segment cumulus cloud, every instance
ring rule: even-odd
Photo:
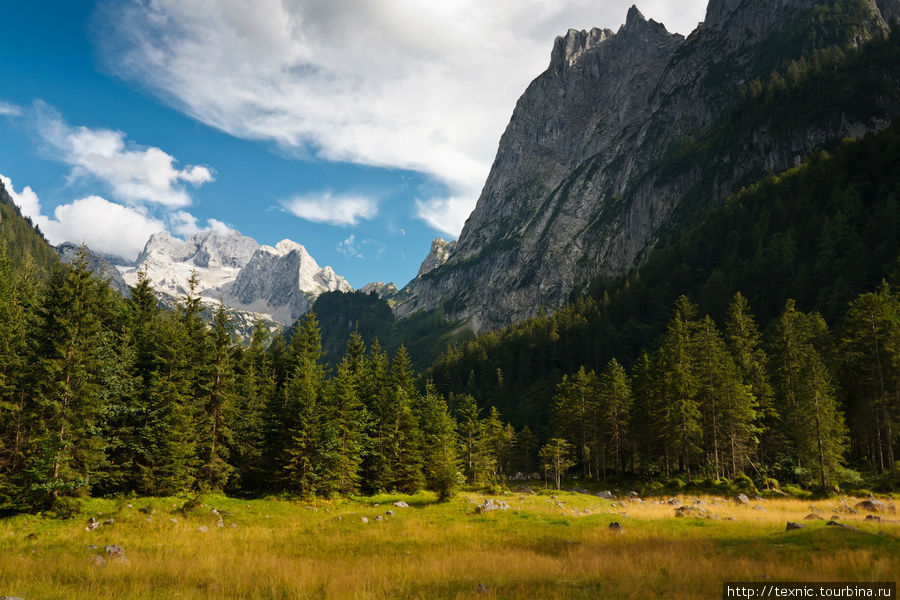
[[[108,2],[101,8],[96,37],[105,61],[120,76],[139,82],[168,103],[196,119],[238,137],[271,142],[302,157],[311,153],[323,159],[418,171],[447,186],[448,197],[421,201],[418,214],[435,228],[455,235],[473,205],[487,174],[500,137],[519,95],[530,81],[547,66],[553,38],[570,28],[618,27],[633,0],[494,0],[450,0],[428,3],[399,0],[259,0],[251,4],[229,0],[156,0],[130,3]],[[687,35],[702,18],[706,0],[648,0],[641,7],[645,15]]]
[[[95,251],[123,258],[130,261],[137,257],[149,236],[164,229],[164,223],[148,215],[140,208],[129,207],[109,201],[99,196],[90,196],[57,206],[51,218],[43,215],[39,198],[30,187],[26,187],[20,192],[15,191],[12,181],[7,177],[0,175],[2,181],[14,202],[41,230],[51,244],[58,245],[64,242],[84,243]]]
[[[325,223],[342,226],[355,225],[361,220],[370,220],[377,214],[378,208],[376,201],[368,197],[352,195],[334,195],[330,192],[321,192],[294,197],[281,203],[283,207],[296,216],[315,223]]]
[[[0,116],[5,116],[12,117],[19,116],[23,114],[22,108],[16,105],[5,102],[0,101]]]
[[[212,172],[205,166],[188,165],[181,169],[176,167],[176,159],[157,147],[146,147],[127,142],[124,132],[105,129],[92,129],[80,126],[70,127],[57,111],[42,101],[35,103],[35,116],[38,133],[54,157],[72,167],[70,178],[93,177],[107,186],[112,197],[132,205],[147,203],[172,208],[184,207],[191,204],[191,198],[186,185],[197,186],[214,180]]]

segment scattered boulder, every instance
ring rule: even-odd
[[[139,511],[140,512],[145,514],[150,515],[154,514],[156,512],[154,508],[148,507],[142,507],[138,509]]]
[[[886,507],[885,503],[873,498],[869,498],[858,503],[854,506],[858,510],[864,510],[870,512],[884,512],[887,507]]]
[[[634,499],[638,499],[640,498],[640,494],[637,492],[633,490],[629,492],[628,497]]]
[[[6,596],[0,596],[0,600],[24,600],[24,599],[20,597]]]
[[[392,503],[393,506],[399,508],[410,508],[410,506],[404,501],[396,501]]]
[[[386,517],[387,516],[393,516],[394,514],[395,513],[391,510],[389,510],[385,512]]]
[[[841,527],[847,529],[855,529],[855,527],[853,527],[845,523],[831,520],[826,523],[826,526]]]
[[[834,515],[831,515],[831,520],[840,520],[841,518],[841,516],[836,514],[832,514]]]
[[[697,513],[702,514],[706,512],[703,509],[688,505],[685,505],[675,509],[675,517],[677,518],[689,516],[696,516]]]
[[[786,527],[786,531],[801,529],[805,528],[805,525],[804,525],[800,523],[792,522],[787,522]]]
[[[528,486],[521,486],[518,488],[518,492],[520,493],[534,495],[535,491],[531,488]]]
[[[97,555],[93,555],[90,560],[90,566],[97,568],[102,568],[107,566],[107,561],[103,556]]]
[[[752,498],[756,501],[759,501],[765,499],[761,495],[757,493],[758,494],[754,494]]]
[[[202,533],[207,533],[209,532],[209,528],[206,526],[200,526],[197,528],[197,532]]]
[[[487,498],[483,503],[475,507],[475,512],[479,514],[495,510],[505,510],[509,509],[509,505],[502,501],[496,501],[491,498]]]
[[[106,545],[104,549],[106,556],[109,560],[114,560],[122,562],[126,561],[125,553],[124,549],[120,546],[116,545]]]
[[[365,524],[369,523],[369,521],[367,517],[363,516],[362,518],[361,516],[361,522]]]
[[[764,507],[760,505],[755,505],[752,507],[754,510],[761,511],[766,511],[768,510]]]
[[[738,520],[734,517],[732,516],[729,516],[725,517],[725,520],[732,521],[736,521]]]
[[[383,516],[379,515],[375,517],[376,522],[377,521],[384,521],[385,519]]]
[[[737,495],[733,499],[736,505],[745,505],[749,504],[750,500],[745,494],[742,493]]]
[[[176,518],[170,518],[169,521],[174,524],[176,524],[178,523],[178,519]]]
[[[805,520],[825,520],[823,519],[825,518],[818,514],[814,513],[809,513],[805,518]]]
[[[577,487],[572,489],[573,492],[581,494],[589,494],[591,493],[587,490],[583,488],[577,488]]]
[[[621,534],[625,532],[624,528],[620,523],[616,522],[611,522],[608,527],[609,530],[615,533],[619,533]]]
[[[513,481],[525,481],[527,478],[523,473],[519,472],[518,472],[510,479]]]
[[[113,518],[109,518],[103,522],[103,525],[113,525],[115,521],[114,520]]]
[[[672,497],[666,501],[665,502],[670,505],[677,505],[680,503],[678,499],[674,497]]]
[[[882,522],[882,520],[881,516],[875,515],[871,515],[871,514],[866,516],[865,521]]]
[[[489,588],[483,583],[479,583],[476,588],[476,592],[484,595],[489,594]]]
[[[708,503],[701,499],[696,499],[693,504],[696,506],[703,506],[708,504]]]
[[[595,494],[595,496],[596,496],[602,499],[612,500],[613,499],[613,495],[611,491],[605,490],[607,491],[602,491]]]

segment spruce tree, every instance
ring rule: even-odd
[[[563,438],[551,438],[542,448],[540,452],[541,463],[544,469],[545,477],[548,475],[554,479],[557,490],[561,489],[561,481],[570,468],[576,464],[572,457],[573,446]]]
[[[581,466],[583,478],[599,477],[599,471],[603,468],[599,440],[600,415],[598,403],[599,387],[598,377],[594,371],[586,371],[582,366],[573,376],[563,376],[562,380],[557,386],[553,407],[552,418],[555,434],[568,440],[575,447],[576,459]]]
[[[775,333],[776,389],[780,412],[784,417],[785,435],[790,440],[797,467],[816,473],[820,486],[825,490],[834,482],[846,448],[846,430],[843,417],[838,408],[830,377],[823,355],[827,351],[828,329],[819,313],[806,314],[797,310],[793,300],[788,300],[782,314],[777,321]]]
[[[605,440],[606,454],[611,454],[613,458],[613,464],[617,475],[622,476],[624,469],[625,455],[629,447],[629,429],[632,401],[632,392],[626,371],[616,359],[611,359],[600,376],[598,388],[598,407],[601,437]]]
[[[456,425],[443,398],[438,392],[431,381],[427,381],[421,404],[420,418],[424,442],[424,457],[426,484],[428,488],[438,493],[439,501],[446,501],[452,498],[460,476],[460,467],[459,452],[456,435]]]
[[[900,428],[898,421],[900,417],[900,298],[885,281],[876,292],[862,294],[851,302],[843,323],[841,341],[842,372],[848,408],[857,433],[874,469],[878,471],[895,471],[895,446]]]
[[[266,443],[266,421],[269,415],[265,414],[275,392],[275,384],[274,373],[265,350],[270,334],[268,327],[264,321],[258,319],[254,325],[249,344],[240,357],[238,375],[238,386],[239,392],[234,411],[233,433],[234,439],[234,452],[233,463],[236,469],[237,481],[237,489],[245,491],[261,489],[265,483],[265,469],[264,454]]]

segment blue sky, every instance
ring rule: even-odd
[[[376,280],[405,284],[416,272],[434,237],[455,238],[477,199],[513,107],[530,80],[546,68],[554,37],[570,28],[620,27],[631,1],[544,0],[449,1],[441,3],[344,0],[125,0],[98,2],[56,1],[7,3],[4,9],[4,48],[0,56],[0,173],[23,210],[39,223],[51,242],[84,241],[97,250],[133,259],[152,232],[165,229],[180,237],[205,228],[231,228],[270,246],[287,237],[303,244],[321,266],[330,265],[356,288]],[[639,6],[643,13],[686,35],[703,16],[705,2],[652,0]]]

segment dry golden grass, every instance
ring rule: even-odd
[[[512,509],[476,515],[473,506],[486,496],[464,493],[448,504],[434,504],[428,496],[406,498],[414,508],[391,507],[389,497],[308,504],[273,500],[244,501],[211,496],[188,516],[170,513],[175,499],[140,499],[121,502],[92,500],[83,518],[64,520],[21,515],[0,522],[0,593],[33,599],[138,599],[473,598],[479,583],[488,585],[490,598],[720,598],[722,581],[895,580],[900,570],[900,523],[889,513],[882,523],[865,522],[863,514],[842,516],[857,529],[827,527],[824,521],[804,521],[811,502],[798,500],[766,500],[744,507],[703,497],[706,509],[722,519],[674,518],[674,507],[654,501],[615,503],[572,493],[505,496]],[[92,566],[91,557],[102,554],[105,543],[123,546],[129,562]],[[86,518],[114,516],[115,524],[85,532]],[[814,503],[826,520],[840,503],[826,500]],[[225,511],[225,527],[217,529],[211,507]],[[612,533],[607,526],[613,519],[625,526],[625,534]],[[786,521],[804,522],[804,530],[785,532]],[[150,522],[138,509],[152,505],[157,509]],[[376,522],[389,509],[394,515]],[[678,498],[688,505],[696,498]]]

